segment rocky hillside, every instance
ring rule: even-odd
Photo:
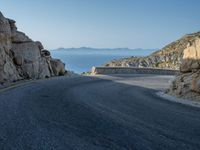
[[[32,40],[22,32],[18,31],[14,20],[10,19],[4,17],[0,11],[0,83],[10,82],[25,79],[35,79],[46,78],[59,75],[64,75],[65,73],[65,66],[60,60],[51,58],[50,52],[44,49],[43,45],[39,42],[36,42]]]
[[[196,37],[192,42],[187,43],[187,49],[186,47],[183,51],[183,58],[181,62],[180,69],[180,73],[172,83],[172,84],[169,91],[170,94],[177,95],[180,97],[188,98],[193,99],[200,100],[200,37]]]
[[[110,62],[109,62],[104,66],[108,66],[112,67],[116,66],[129,67],[153,67],[171,69],[179,69],[183,56],[183,50],[188,47],[187,46],[188,43],[192,43],[197,37],[200,37],[200,32],[192,34],[190,34],[186,35],[180,39],[174,42],[173,42],[162,49],[154,53],[149,56],[145,57],[135,57],[127,58],[119,60],[114,60]]]

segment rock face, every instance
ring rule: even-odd
[[[191,71],[196,69],[200,69],[200,60],[199,62],[200,58],[200,39],[198,38],[192,43],[188,43],[188,47],[184,50],[183,55],[183,60],[180,68],[181,72],[191,72]]]
[[[189,34],[174,42],[173,42],[162,49],[146,57],[135,57],[127,58],[119,60],[115,60],[108,63],[104,66],[115,67],[143,67],[141,68],[149,67],[158,68],[171,69],[175,69],[180,70],[180,72],[172,82],[170,89],[168,91],[170,94],[185,98],[200,100],[200,32],[196,32],[198,33]]]
[[[189,42],[190,44],[196,38],[200,37],[200,32],[195,33],[186,35],[180,39],[174,42],[173,42],[162,49],[154,53],[149,56],[145,57],[135,57],[127,58],[119,60],[115,60],[107,63],[105,66],[116,67],[114,66],[131,67],[151,67],[155,68],[174,69],[179,69],[180,67],[180,65],[183,59],[183,50],[187,48]]]
[[[65,71],[65,65],[59,60],[51,58],[50,52],[46,50],[44,50],[44,48],[41,42],[36,42],[32,40],[22,32],[18,31],[14,20],[8,19],[3,16],[1,12],[0,13],[0,83],[16,81],[16,80],[29,79],[34,79],[45,78],[60,75],[64,75]],[[57,63],[52,63],[52,62],[56,62]]]
[[[182,97],[195,99],[200,100],[200,37],[197,37],[192,41],[188,43],[187,48],[183,50],[183,58],[180,67],[180,73],[172,83],[172,84],[169,91],[172,94],[178,95],[178,96]]]
[[[56,76],[60,75],[64,75],[65,74],[64,63],[63,63],[58,59],[51,59],[50,61],[52,68],[53,72]]]

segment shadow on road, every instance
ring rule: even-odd
[[[101,76],[96,77],[83,76],[67,78],[66,77],[54,78],[49,80],[39,81],[6,91],[0,94],[0,149],[7,149],[75,149],[87,150],[104,149],[120,150],[147,149],[200,149],[200,133],[199,128],[200,124],[199,109],[186,106],[163,100],[155,94],[159,86],[159,82],[165,83],[167,79],[160,76],[135,76],[126,78],[122,76]],[[151,83],[156,88],[148,88]]]

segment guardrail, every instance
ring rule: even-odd
[[[166,75],[177,75],[179,72],[179,70],[166,69],[154,68],[143,68],[127,67],[92,67],[91,74],[94,75],[103,74],[101,75],[114,74],[149,74]]]

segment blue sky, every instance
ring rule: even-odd
[[[29,36],[34,40],[38,40],[42,41],[45,47],[49,49],[61,47],[80,47],[84,46],[102,48],[108,47],[111,48],[120,47],[139,48],[160,48],[173,41],[179,38],[185,34],[200,31],[200,13],[199,9],[200,5],[200,0],[1,0],[0,9],[6,17],[16,19],[18,28]]]

